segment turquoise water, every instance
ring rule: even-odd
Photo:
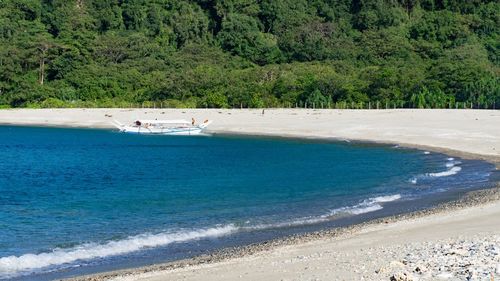
[[[16,127],[0,127],[0,278],[49,279],[55,276],[64,276],[175,259],[230,245],[236,245],[287,234],[294,229],[387,212],[394,206],[400,211],[424,199],[465,189],[486,187],[494,165],[479,161],[467,161],[438,154],[389,146],[276,139],[211,136],[181,137],[127,135],[105,130],[92,130]]]

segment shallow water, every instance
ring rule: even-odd
[[[189,256],[213,249],[257,241],[291,233],[298,228],[305,231],[311,226],[346,221],[353,222],[368,215],[385,214],[409,210],[424,199],[466,190],[487,187],[489,176],[495,167],[487,162],[449,158],[445,155],[389,146],[262,138],[224,137],[209,136],[195,137],[145,136],[124,134],[103,130],[16,127],[0,127],[0,278],[30,279],[39,280],[170,260]]]

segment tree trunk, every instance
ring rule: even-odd
[[[39,72],[39,81],[40,85],[43,85],[44,83],[45,62],[46,53],[49,47],[47,46],[49,45],[42,45],[39,49],[41,53],[40,55]]]
[[[42,86],[44,82],[44,62],[45,60],[43,56],[40,60],[39,81],[39,82]]]

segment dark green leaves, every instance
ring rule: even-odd
[[[271,106],[358,107],[398,105],[421,107],[448,107],[455,102],[479,104],[485,107],[499,106],[500,44],[500,3],[492,0],[258,0],[17,0],[0,0],[0,106],[52,107],[71,106],[128,106],[132,103],[148,106],[203,107],[262,107]]]

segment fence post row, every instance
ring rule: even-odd
[[[373,106],[370,100],[366,105],[363,101],[357,102],[340,101],[334,102],[329,100],[328,102],[311,103],[299,101],[294,103],[290,102],[284,102],[270,107],[273,108],[283,108],[326,109],[378,109],[376,110],[384,109],[384,104],[377,100]],[[445,103],[434,103],[429,107],[427,106],[422,108],[439,109],[486,109],[497,110],[496,101],[489,102],[454,102],[450,101]],[[163,101],[157,102],[144,101],[137,103],[122,102],[120,106],[131,108],[145,109],[148,108],[158,109],[169,108],[168,103]],[[385,109],[412,108],[421,108],[413,102],[395,101],[393,102],[385,102]],[[249,108],[248,105],[244,105],[241,101],[239,105],[240,109]],[[50,105],[42,104],[39,107],[46,108],[51,108]],[[208,103],[204,103],[205,108],[209,108]],[[237,104],[233,104],[232,108],[238,108]],[[96,105],[93,106],[99,107],[104,105]]]

